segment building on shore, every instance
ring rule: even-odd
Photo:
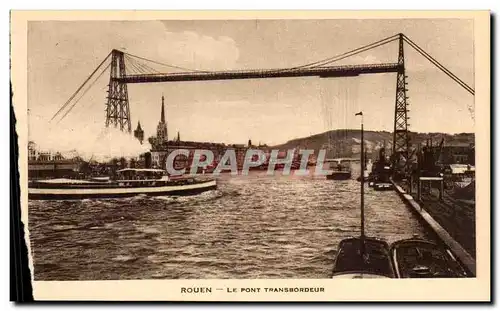
[[[161,112],[157,128],[156,136],[148,138],[151,145],[151,167],[156,168],[165,169],[168,156],[174,151],[180,149],[184,149],[189,151],[189,156],[180,155],[176,156],[173,164],[175,169],[190,168],[196,150],[210,150],[214,156],[214,160],[210,166],[214,168],[219,164],[224,154],[229,150],[233,150],[236,156],[236,160],[238,169],[242,169],[248,149],[258,149],[263,151],[266,155],[266,160],[264,165],[266,168],[271,152],[270,147],[265,144],[260,143],[256,147],[249,138],[247,144],[230,144],[210,142],[182,141],[178,130],[175,140],[168,140],[168,136],[167,123],[166,119],[164,98],[162,95]],[[294,156],[294,168],[300,166],[300,157],[297,152]],[[287,150],[283,150],[279,153],[278,158],[285,158]]]
[[[61,177],[75,177],[78,173],[78,162],[74,159],[66,159],[58,152],[45,151],[39,150],[34,142],[30,141],[28,144],[28,178],[31,179],[50,178]]]
[[[475,165],[475,151],[474,144],[468,143],[453,143],[451,144],[444,144],[441,146],[432,146],[434,153],[439,155],[439,159],[435,159],[441,164],[466,164]]]
[[[248,148],[244,145],[216,143],[206,142],[184,141],[172,140],[174,141],[168,141],[163,144],[153,145],[151,151],[151,159],[152,167],[165,169],[166,165],[166,161],[169,154],[178,149],[184,149],[189,151],[189,156],[179,155],[175,158],[174,165],[175,169],[188,168],[191,164],[196,150],[210,150],[214,155],[214,160],[212,164],[215,167],[220,161],[225,152],[229,149],[233,149],[235,151],[238,167],[242,167],[245,155]]]

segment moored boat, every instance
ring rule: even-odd
[[[108,180],[104,178],[86,180],[72,179],[55,179],[31,181],[28,186],[28,198],[35,200],[63,200],[97,198],[111,198],[130,197],[138,195],[160,196],[171,195],[192,195],[201,193],[210,190],[216,189],[216,180],[204,178],[170,178],[164,174],[164,170],[152,169],[134,169],[130,168],[117,171],[117,178]]]
[[[391,247],[391,256],[397,278],[458,278],[467,277],[467,274],[459,262],[448,249],[433,242],[417,238],[411,238],[394,242]]]
[[[359,238],[351,238],[342,240],[339,244],[338,252],[334,263],[333,274],[332,278],[394,278],[395,274],[391,259],[389,246],[387,242],[375,238],[367,237],[361,237]]]
[[[394,278],[395,274],[390,255],[390,249],[388,243],[380,239],[365,236],[364,193],[364,174],[360,175],[360,204],[361,210],[360,237],[344,239],[339,243],[337,255],[334,262],[333,273],[332,278]],[[361,171],[363,171],[365,162],[363,123],[361,124],[361,158],[360,165]],[[363,115],[361,113],[356,115]]]

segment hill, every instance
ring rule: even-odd
[[[329,144],[335,146],[343,145],[345,150],[342,154],[336,155],[341,157],[355,156],[359,154],[360,144],[360,130],[347,129],[349,130],[334,130],[306,137],[294,139],[280,145],[272,146],[275,148],[283,150],[296,148],[303,149],[314,149],[316,154],[321,149],[328,149]],[[474,144],[474,133],[447,134],[445,133],[427,133],[409,132],[410,139],[412,147],[415,147],[419,144],[426,144],[427,140],[432,140],[432,145],[437,145],[444,137],[444,145],[455,145]],[[392,148],[393,133],[386,131],[374,131],[364,130],[365,145],[369,154],[376,153],[384,144],[389,153]]]

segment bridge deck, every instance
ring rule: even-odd
[[[200,81],[215,80],[253,79],[270,78],[281,78],[300,77],[315,76],[323,78],[354,76],[364,74],[388,73],[401,71],[401,66],[396,63],[385,63],[381,64],[348,65],[340,66],[316,67],[289,69],[248,70],[220,71],[205,71],[149,74],[140,74],[128,75],[114,79],[123,83],[140,83],[163,82]]]

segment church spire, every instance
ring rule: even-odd
[[[161,143],[164,142],[168,141],[168,136],[167,125],[165,116],[164,97],[162,94],[162,100],[161,115],[160,120],[157,127],[157,141]]]
[[[162,94],[162,100],[161,115],[161,122],[164,123],[165,123],[165,114],[164,101],[164,97]]]
[[[139,120],[136,130],[134,130],[134,136],[140,141],[141,145],[144,139],[144,132],[141,127],[140,122]]]

